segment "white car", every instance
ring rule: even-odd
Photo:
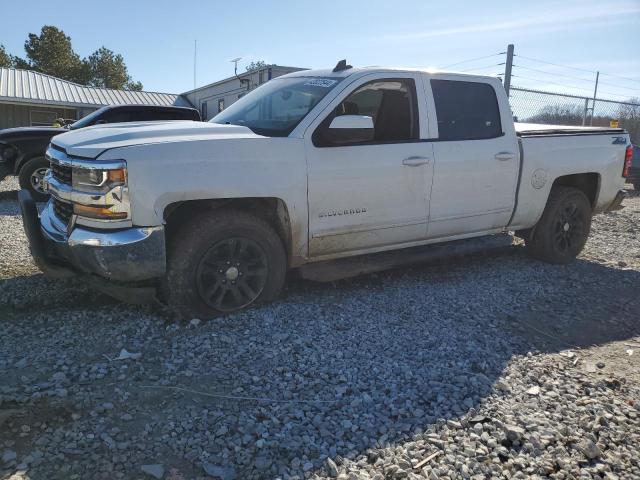
[[[106,279],[102,286],[113,291],[119,285],[158,289],[168,301],[202,313],[230,312],[277,297],[288,270],[315,262],[512,231],[525,238],[527,250],[540,259],[558,263],[570,262],[580,253],[588,237],[592,214],[620,207],[632,150],[627,132],[619,129],[514,124],[507,97],[499,79],[481,76],[391,68],[352,68],[341,61],[333,70],[305,70],[276,78],[243,97],[208,123],[180,122],[152,122],[94,126],[54,137],[47,153],[52,167],[45,180],[52,197],[40,219],[26,192],[20,193],[24,221],[36,263],[50,276],[85,274]]]

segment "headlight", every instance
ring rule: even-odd
[[[74,167],[72,174],[72,183],[75,190],[92,192],[90,191],[105,192],[112,188],[126,183],[126,168],[108,169],[90,169]]]
[[[95,164],[73,165],[72,176],[72,183],[75,196],[73,203],[74,213],[80,217],[102,220],[124,220],[130,218],[130,208],[126,165],[124,161],[116,161],[112,163],[102,162]]]

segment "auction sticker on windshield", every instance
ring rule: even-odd
[[[336,82],[337,84],[337,80],[327,79],[313,79],[308,81],[303,85],[315,86],[327,88],[333,86]]]

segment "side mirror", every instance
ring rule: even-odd
[[[333,143],[338,145],[342,144],[366,142],[374,140],[374,124],[371,116],[355,115],[342,115],[334,118],[325,132],[326,139]]]

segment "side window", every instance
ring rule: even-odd
[[[131,121],[143,122],[159,120],[163,118],[163,111],[159,109],[149,109],[145,108],[138,111],[133,111],[131,115],[132,119]]]
[[[30,126],[52,126],[58,117],[57,112],[49,111],[42,111],[30,110]]]
[[[418,112],[417,105],[415,83],[413,79],[382,79],[367,83],[359,87],[342,101],[320,125],[313,134],[313,142],[315,146],[323,147],[338,146],[330,141],[326,132],[335,117],[343,115],[363,115],[372,117],[374,125],[373,141],[364,142],[358,141],[351,143],[340,142],[339,146],[361,144],[396,143],[415,140],[419,138]]]
[[[133,120],[131,111],[125,110],[119,109],[121,110],[117,110],[109,112],[97,120],[96,123],[114,123],[129,122]]]
[[[491,85],[485,83],[443,80],[431,80],[433,94],[438,122],[439,140],[468,140],[494,138],[502,135],[499,107],[495,91]]]
[[[206,121],[208,118],[207,116],[208,112],[208,108],[207,101],[204,101],[201,106],[201,113],[202,119]]]

